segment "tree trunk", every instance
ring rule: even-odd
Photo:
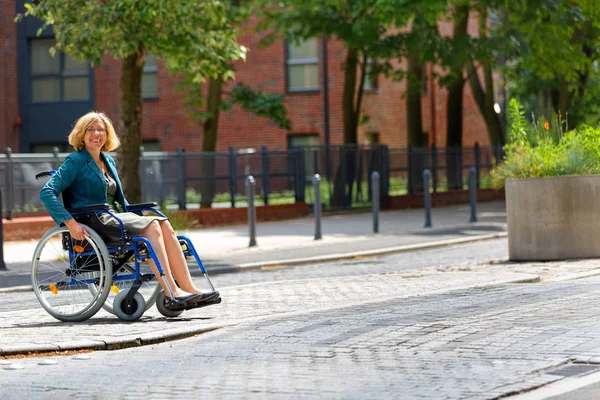
[[[536,110],[536,116],[545,118],[547,121],[551,121],[554,111],[552,99],[552,95],[550,91],[539,91],[536,95],[536,101],[537,105]]]
[[[344,144],[357,144],[357,135],[358,115],[361,111],[356,109],[355,101],[356,97],[357,83],[358,59],[359,52],[358,49],[350,48],[347,53],[344,72],[344,82],[342,103],[344,138]],[[362,91],[362,88],[357,89]]]
[[[408,71],[406,103],[407,117],[408,142],[411,146],[410,167],[409,171],[411,184],[411,191],[423,191],[423,171],[427,166],[427,158],[428,154],[426,137],[423,133],[422,122],[422,106],[421,102],[422,82],[422,65],[420,59],[420,53],[417,51],[412,51],[407,58],[407,73]]]
[[[143,67],[145,60],[144,50],[140,43],[137,52],[128,56],[122,61],[120,87],[120,111],[118,125],[118,129],[121,145],[118,151],[118,172],[126,197],[130,203],[141,203],[141,188],[139,176],[139,166],[141,139],[142,107],[142,97],[141,84]]]
[[[461,76],[450,84],[448,91],[447,104],[447,131],[446,160],[448,189],[462,189],[462,168],[461,164],[462,138],[462,111],[464,80]]]
[[[354,48],[350,48],[347,53],[344,71],[344,82],[342,103],[343,123],[344,146],[340,148],[339,157],[339,166],[334,179],[334,187],[331,205],[337,208],[348,208],[351,204],[351,194],[356,166],[356,154],[357,132],[360,110],[357,100],[356,90],[362,90],[362,86],[357,89],[357,79],[359,54],[359,50]],[[347,192],[350,187],[350,193]]]
[[[221,100],[221,95],[223,82],[220,76],[217,78],[210,78],[208,83],[207,112],[212,115],[204,122],[204,132],[202,148],[202,153],[215,152],[217,139],[219,116],[219,107]],[[211,208],[214,198],[216,187],[216,181],[212,180],[202,180],[200,185],[201,199],[201,208]],[[215,177],[215,167],[216,161],[213,155],[209,156],[205,154],[201,160],[200,175],[204,177]]]
[[[464,82],[463,71],[464,65],[456,65],[452,68],[451,73],[455,78],[450,84],[448,88],[447,107],[447,141],[446,146],[448,150],[446,154],[447,180],[449,189],[462,189],[462,183],[461,149],[462,143],[462,117]],[[469,15],[469,10],[468,6],[460,6],[455,9],[454,32],[453,36],[455,40],[459,40],[467,35],[467,27]]]
[[[422,65],[420,61],[420,53],[415,51],[410,53],[407,59],[408,66],[407,70],[408,74],[407,91],[406,101],[407,115],[408,143],[414,146],[421,147],[427,145],[426,138],[423,133],[422,122],[421,88],[422,84]]]
[[[484,64],[485,84],[485,90],[482,86],[474,64],[469,65],[469,82],[475,99],[479,109],[485,120],[491,144],[494,146],[498,145],[503,146],[505,143],[505,138],[499,117],[494,110],[494,100],[493,83],[491,75],[491,69],[488,62],[486,67]]]

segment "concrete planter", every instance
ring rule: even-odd
[[[600,174],[589,176],[573,176],[507,180],[505,186],[509,250],[509,259],[514,261],[537,260],[552,260],[600,257]]]

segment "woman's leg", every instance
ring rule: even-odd
[[[193,281],[185,258],[175,232],[167,219],[162,221],[158,221],[162,232],[163,240],[170,266],[175,278],[182,289],[188,292],[193,293],[201,291],[195,285]]]
[[[174,280],[164,243],[162,230],[158,222],[159,221],[153,221],[139,234],[149,240],[165,275],[164,277],[168,282],[175,297],[180,297],[196,292],[194,291],[187,292],[185,289],[178,287]],[[160,284],[167,295],[169,295],[169,291],[164,281],[160,276],[157,268],[153,260],[149,258],[149,263]],[[179,285],[181,282],[176,275]]]

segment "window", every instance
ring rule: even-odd
[[[288,136],[288,148],[300,147],[313,146],[317,146],[320,144],[320,140],[318,134],[292,134]]]
[[[318,63],[318,48],[316,39],[310,39],[296,44],[287,41],[287,81],[288,91],[312,91],[319,90]]]
[[[306,176],[310,176],[320,172],[320,153],[321,147],[319,147],[320,143],[320,139],[318,134],[292,134],[288,136],[288,148],[290,149],[300,147],[304,147],[304,171]]]
[[[157,59],[155,55],[148,54],[146,56],[145,63],[143,68],[142,83],[142,97],[145,99],[153,99],[158,98],[157,75]]]
[[[69,101],[88,100],[90,97],[90,84],[89,80],[90,68],[88,63],[78,61],[66,54],[58,51],[54,58],[50,55],[49,50],[55,43],[55,39],[36,39],[31,41],[31,68],[32,98],[33,102],[50,102]]]
[[[368,91],[374,91],[377,89],[376,80],[377,76],[372,74],[372,73],[374,62],[375,61],[371,58],[367,58],[365,79],[363,86],[363,90]]]
[[[157,140],[147,140],[143,141],[142,146],[144,150],[144,152],[156,152],[161,151],[160,148],[160,142]]]

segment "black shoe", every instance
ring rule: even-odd
[[[193,293],[188,295],[171,298],[167,297],[167,299],[170,303],[171,301],[178,302],[185,302],[183,303],[190,302],[194,302],[202,296],[205,294],[201,292],[196,292],[198,293]]]
[[[207,301],[213,300],[219,297],[220,295],[218,291],[212,291],[208,292],[201,293],[201,295],[188,302],[192,303],[201,303]]]

